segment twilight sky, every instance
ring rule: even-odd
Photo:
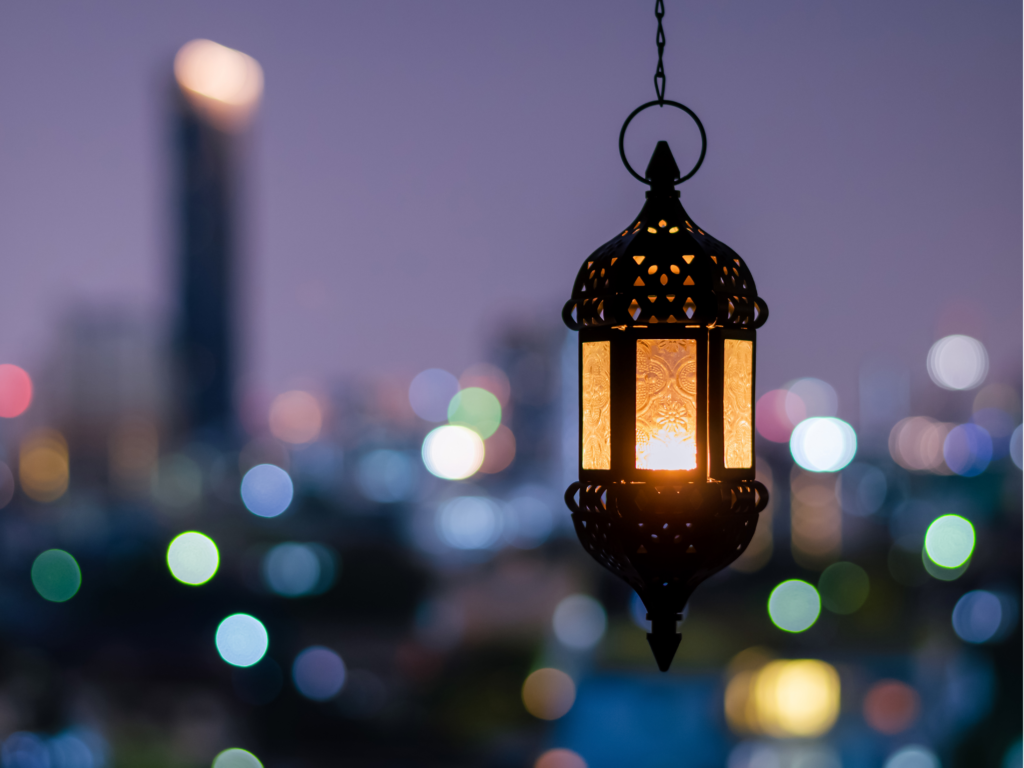
[[[0,9],[0,357],[36,371],[51,353],[57,320],[72,306],[123,305],[160,323],[172,305],[167,106],[171,61],[178,46],[205,36],[255,56],[266,71],[265,98],[248,140],[245,336],[249,385],[267,392],[357,374],[411,375],[429,365],[459,371],[483,355],[489,338],[511,319],[556,318],[583,258],[629,223],[642,206],[644,188],[622,169],[615,147],[620,124],[632,108],[653,97],[655,23],[652,2],[524,0],[513,2],[271,2],[267,0],[79,3],[7,0]],[[721,1],[716,3],[665,1],[667,96],[695,108],[709,132],[708,157],[699,175],[682,186],[682,201],[698,224],[744,256],[772,313],[759,338],[759,392],[806,374],[828,379],[840,391],[840,416],[856,418],[855,381],[862,359],[881,355],[905,361],[923,387],[927,346],[945,333],[968,332],[989,346],[995,377],[1019,382],[1021,361],[1022,207],[1021,4],[1010,0]],[[669,138],[681,166],[696,157],[695,133],[680,117],[645,113],[627,145],[641,170],[657,138]]]

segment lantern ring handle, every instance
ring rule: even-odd
[[[619,139],[619,149],[621,160],[631,175],[641,182],[649,184],[649,180],[635,171],[629,163],[624,150],[624,140],[627,129],[633,119],[641,112],[653,106],[670,106],[675,107],[689,114],[696,124],[700,132],[702,145],[699,158],[689,173],[674,180],[672,185],[677,185],[690,178],[696,173],[701,166],[705,157],[707,146],[706,132],[698,116],[689,108],[678,102],[667,100],[660,101],[656,100],[646,103],[635,109],[627,118],[621,129]]]

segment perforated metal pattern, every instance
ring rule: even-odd
[[[677,198],[660,196],[649,200],[636,220],[618,236],[596,250],[584,263],[577,276],[570,301],[563,308],[563,319],[574,331],[585,327],[669,323],[746,328],[759,328],[768,317],[767,304],[758,297],[753,279],[743,260],[730,248],[703,231],[693,223]]]

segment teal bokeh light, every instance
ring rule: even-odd
[[[52,602],[64,602],[70,599],[78,592],[82,581],[80,568],[73,556],[63,550],[53,549],[42,552],[34,561],[31,570],[31,579],[34,587],[43,598]]]

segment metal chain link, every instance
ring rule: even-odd
[[[657,39],[658,55],[658,63],[654,80],[658,102],[660,104],[664,103],[665,85],[666,81],[662,58],[666,40],[662,24],[662,20],[664,15],[664,5],[663,0],[656,0],[655,14],[658,21]]]

